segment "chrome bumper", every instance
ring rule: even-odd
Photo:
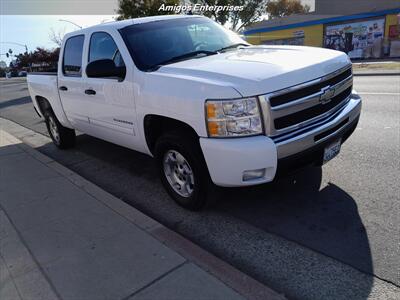
[[[305,127],[286,135],[277,137],[272,137],[277,147],[277,155],[278,159],[284,158],[308,149],[321,143],[331,138],[353,123],[359,116],[361,111],[361,99],[357,94],[353,93],[346,102],[346,104],[327,120]]]

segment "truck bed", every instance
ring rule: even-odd
[[[41,117],[44,117],[43,112],[38,102],[44,99],[49,102],[53,111],[60,122],[62,122],[64,126],[70,126],[64,112],[59,94],[57,73],[51,72],[37,72],[35,73],[29,73],[27,77],[28,88],[30,93],[33,104],[36,110]]]

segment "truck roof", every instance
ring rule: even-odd
[[[79,30],[68,33],[65,36],[66,38],[74,35],[83,34],[88,31],[92,31],[95,27],[96,30],[108,28],[112,28],[119,29],[130,25],[139,24],[158,21],[173,19],[192,18],[200,18],[203,16],[197,15],[162,15],[158,16],[153,16],[137,18],[130,19],[119,21],[115,21],[103,23],[84,28]]]

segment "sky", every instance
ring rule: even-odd
[[[3,60],[9,63],[12,58],[8,58],[4,55],[9,49],[13,49],[13,55],[25,52],[24,47],[12,44],[9,44],[9,42],[27,45],[28,51],[32,51],[37,47],[42,47],[50,49],[57,47],[57,45],[51,41],[49,36],[52,28],[56,32],[60,31],[67,33],[79,29],[77,26],[60,20],[62,19],[71,21],[82,27],[86,27],[98,24],[104,22],[113,21],[114,15],[35,15],[0,15],[0,53],[2,54],[0,60]]]
[[[25,47],[9,43],[17,43],[27,45],[28,51],[32,51],[37,47],[42,47],[50,49],[57,47],[50,39],[51,28],[56,32],[62,32],[67,33],[79,29],[77,26],[61,20],[67,20],[73,22],[82,27],[86,27],[98,24],[104,22],[113,21],[116,15],[108,15],[0,15],[0,61],[4,60],[8,64],[12,60],[4,55],[9,49],[13,49],[13,55],[25,52]],[[301,0],[303,4],[309,4],[313,11],[315,0]],[[116,8],[110,11],[114,13],[117,8],[117,4],[115,4]]]

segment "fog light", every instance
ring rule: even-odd
[[[262,178],[265,176],[266,169],[264,168],[265,169],[250,170],[244,171],[243,174],[243,181],[249,181]]]

